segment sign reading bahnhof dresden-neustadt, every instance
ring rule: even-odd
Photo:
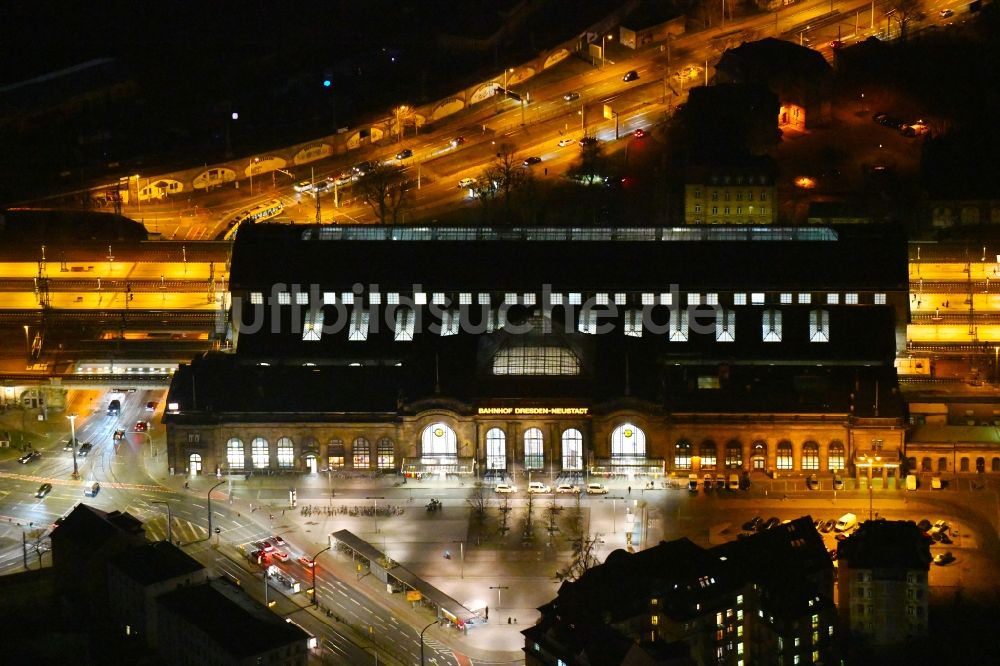
[[[522,415],[543,416],[550,415],[555,416],[578,415],[588,415],[590,409],[586,407],[478,407],[478,415]]]

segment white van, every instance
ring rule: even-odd
[[[729,490],[739,490],[740,486],[739,481],[739,475],[735,473],[731,473],[729,476],[728,487]]]
[[[906,478],[906,487],[907,491],[915,491],[917,488],[917,476],[913,474],[909,474]]]
[[[586,492],[588,494],[608,494],[608,488],[602,484],[598,483],[591,483],[587,485]]]
[[[527,491],[529,494],[534,493],[540,493],[545,494],[551,492],[551,487],[541,482],[533,481],[529,483]]]
[[[858,523],[856,514],[850,513],[846,513],[838,520],[834,527],[835,532],[844,532],[852,529],[857,526]]]
[[[691,492],[697,492],[698,488],[698,478],[696,474],[692,473],[693,474],[689,474],[688,481],[688,490]]]

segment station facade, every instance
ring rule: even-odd
[[[903,410],[892,363],[897,339],[904,333],[908,314],[905,245],[896,253],[879,232],[822,228],[435,229],[347,228],[258,225],[236,240],[231,268],[233,303],[230,334],[233,352],[213,352],[177,369],[164,418],[173,473],[392,473],[510,478],[623,475],[653,479],[672,474],[724,474],[735,471],[895,476],[903,450]]]

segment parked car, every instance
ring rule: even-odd
[[[278,547],[284,547],[287,543],[279,536],[275,535],[275,536],[270,537],[271,542]]]
[[[742,526],[743,530],[750,532],[757,531],[764,522],[761,516],[755,516],[750,520],[746,522]]]
[[[811,474],[806,481],[807,488],[810,490],[816,490],[820,488],[820,483],[816,474]]]
[[[544,494],[551,493],[551,487],[541,482],[533,481],[529,483],[527,490],[528,493],[537,494]]]
[[[557,494],[577,494],[580,492],[580,488],[578,486],[570,484],[559,484],[556,489]]]
[[[523,161],[523,166],[528,167],[541,162],[543,160],[537,156],[530,156]]]
[[[26,464],[41,456],[41,452],[32,450],[26,453],[18,458],[18,462],[22,464]]]
[[[950,524],[945,520],[938,520],[933,523],[932,527],[928,530],[928,534],[933,538],[940,534],[947,534],[950,528]]]
[[[52,484],[48,483],[42,483],[39,487],[36,493],[36,498],[43,498],[52,491]]]
[[[856,527],[858,523],[856,514],[851,513],[846,513],[840,517],[834,527],[835,532],[846,532]]]
[[[565,147],[571,145],[575,143],[575,140],[571,138],[563,138],[565,139],[561,139],[558,143],[559,147]]]
[[[580,92],[569,92],[563,95],[563,99],[568,102],[574,101],[580,98]]]
[[[697,492],[698,488],[698,479],[696,474],[689,474],[688,479],[687,487],[689,492]]]
[[[938,490],[942,489],[942,480],[940,476],[933,476],[931,482],[931,490]]]
[[[951,563],[955,561],[955,557],[953,555],[950,551],[945,551],[947,552],[937,554],[933,559],[934,565],[944,566]]]
[[[714,488],[714,480],[711,474],[705,474],[703,480],[703,487],[704,491],[708,492]]]
[[[412,149],[406,148],[399,152],[395,156],[397,160],[402,160],[411,157],[413,154]]]
[[[727,489],[726,477],[722,474],[716,474],[715,485],[718,490],[723,490]]]
[[[839,476],[834,476],[833,485],[834,490],[843,490],[844,486],[844,480]]]
[[[638,72],[635,70],[630,70],[624,75],[622,80],[625,82],[629,82],[640,79]]]
[[[781,520],[776,517],[771,517],[765,522],[763,524],[760,529],[762,530],[768,530],[773,528],[781,524]]]
[[[836,521],[832,519],[828,519],[821,524],[819,531],[823,533],[828,533],[832,531],[835,527]]]
[[[608,488],[602,484],[598,483],[591,483],[587,485],[586,494],[608,494]]]
[[[77,456],[86,457],[92,449],[93,447],[91,442],[83,442],[80,446],[77,452]]]
[[[476,184],[476,179],[472,178],[463,178],[458,182],[458,187],[462,189],[466,189],[474,187]]]
[[[495,487],[495,492],[501,494],[512,494],[517,492],[517,488],[511,484],[503,483],[498,483]]]
[[[279,550],[275,550],[269,554],[275,559],[282,562],[285,562],[290,558],[287,552]]]

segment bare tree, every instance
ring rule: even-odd
[[[406,202],[407,183],[402,166],[378,163],[358,179],[358,187],[363,199],[378,217],[381,224],[389,222],[396,224]]]
[[[526,513],[523,532],[523,536],[530,539],[533,535],[533,513],[534,493],[528,491],[527,498],[527,502]]]
[[[600,564],[600,562],[594,552],[597,544],[603,543],[600,533],[593,537],[581,538],[574,541],[573,546],[573,557],[564,569],[558,570],[555,575],[556,580],[560,582],[577,580],[589,570]]]
[[[889,10],[885,14],[898,24],[900,32],[900,41],[905,42],[907,37],[907,30],[909,22],[918,18],[922,13],[922,4],[921,0],[889,0]]]
[[[489,494],[489,490],[487,486],[481,482],[477,482],[474,486],[471,495],[466,502],[472,507],[474,515],[478,522],[482,522],[486,516],[487,505]]]
[[[499,530],[501,535],[505,535],[510,529],[508,524],[509,520],[509,515],[511,511],[511,507],[509,505],[509,499],[507,495],[504,495],[500,506],[501,518],[501,524]]]
[[[509,216],[511,208],[512,196],[530,179],[531,174],[515,156],[515,148],[512,144],[503,143],[498,146],[498,151],[495,158],[486,168],[479,180],[486,180],[495,190],[495,198],[499,199],[502,204],[504,214]]]

